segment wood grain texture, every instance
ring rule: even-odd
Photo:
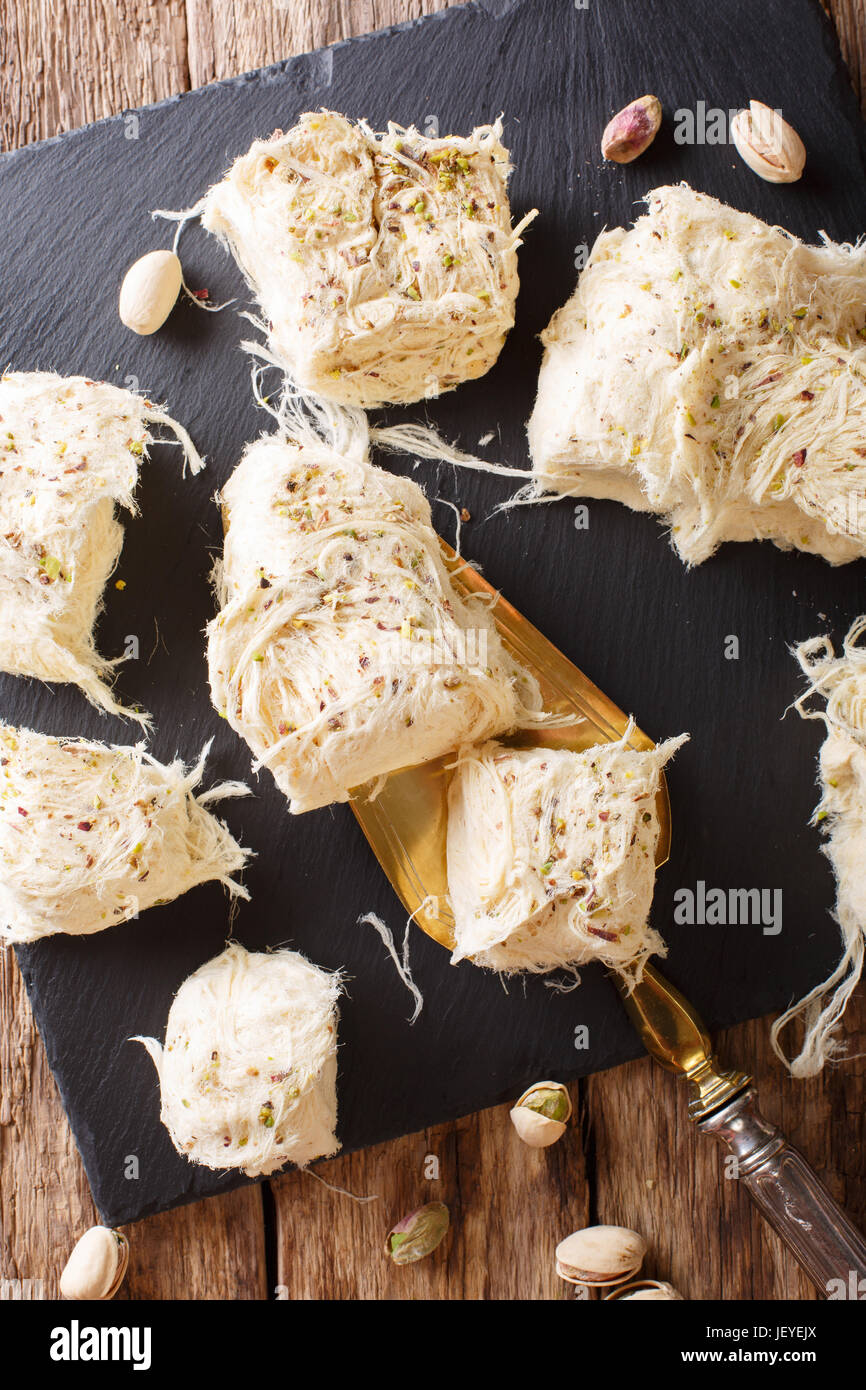
[[[0,139],[5,150],[162,98],[188,88],[187,35],[184,0],[161,0],[157,6],[142,0],[3,0],[0,17]]]
[[[636,1226],[652,1244],[646,1268],[653,1276],[670,1279],[689,1299],[815,1299],[815,1291],[736,1183],[722,1177],[720,1148],[695,1130],[687,1116],[687,1089],[646,1059],[587,1080],[587,1108],[593,1122],[594,1160],[591,1171],[596,1215],[609,1222]],[[834,1195],[861,1226],[866,1225],[866,1188],[862,1160],[866,1103],[866,1068],[861,1053],[866,1017],[866,1004],[861,993],[853,1001],[843,1026],[852,1059],[805,1083],[791,1078],[770,1049],[768,1020],[756,1020],[726,1031],[716,1039],[719,1057],[756,1077],[762,1112],[782,1129],[813,1165]]]
[[[574,1086],[576,1120],[561,1144],[540,1154],[527,1151],[512,1132],[506,1106],[326,1164],[320,1171],[326,1181],[379,1199],[364,1205],[330,1191],[308,1174],[290,1174],[271,1183],[272,1205],[256,1187],[143,1221],[130,1232],[133,1258],[121,1298],[273,1298],[366,1298],[413,1299],[560,1298],[568,1295],[552,1273],[552,1250],[560,1236],[588,1221],[622,1222],[642,1230],[652,1242],[647,1271],[673,1280],[688,1298],[807,1298],[815,1296],[736,1184],[719,1178],[719,1152],[688,1123],[683,1088],[645,1059]],[[161,0],[0,0],[0,140],[6,149],[357,33],[447,7],[440,0]],[[45,1296],[56,1296],[58,1272],[73,1241],[96,1217],[82,1169],[26,1000],[13,955],[0,954],[0,1200],[3,1235],[0,1280],[42,1280]],[[757,1076],[764,1112],[783,1126],[857,1221],[866,1226],[866,1063],[857,1057],[806,1084],[792,1082],[770,1051],[766,1020],[732,1029],[718,1041],[722,1056]],[[382,1254],[385,1232],[402,1214],[435,1197],[450,1204],[454,1227],[440,1250],[425,1264],[396,1270]],[[861,100],[866,96],[866,0],[826,0]],[[852,1053],[862,1052],[866,1007],[861,991],[845,1019]],[[277,1254],[269,1289],[265,1255],[266,1225]],[[430,1155],[439,1160],[438,1180],[424,1175]]]
[[[187,0],[189,64],[190,83],[193,87],[259,67],[356,35],[448,8],[447,0],[261,0]]]
[[[360,1203],[325,1188],[309,1174],[292,1173],[272,1183],[278,1223],[278,1275],[282,1298],[458,1300],[562,1297],[563,1289],[553,1270],[553,1250],[558,1240],[589,1220],[590,1202],[579,1117],[556,1147],[541,1151],[527,1150],[509,1122],[506,1105],[321,1165],[316,1170],[326,1181],[368,1201]],[[453,1219],[448,1236],[431,1258],[409,1266],[395,1267],[383,1252],[387,1231],[403,1217],[428,1201],[445,1201]]]
[[[131,1248],[129,1272],[117,1300],[260,1300],[268,1298],[262,1192],[257,1186],[219,1196],[154,1216],[125,1229]]]
[[[33,1024],[14,954],[8,948],[0,951],[0,1224],[2,1228],[0,1283],[13,1280],[46,1298],[58,1298],[60,1271],[79,1234],[99,1220],[44,1050]],[[217,1299],[262,1298],[266,1296],[262,1194],[256,1187],[213,1198],[205,1208],[201,1203],[147,1219],[128,1232],[133,1251],[128,1278],[119,1297],[132,1299],[175,1298]]]
[[[0,1211],[2,1215],[2,1280],[41,1281],[46,1297],[56,1296],[56,1282],[59,1275],[58,1251],[71,1247],[80,1232],[98,1220],[84,1173],[41,1043],[32,1022],[21,977],[12,951],[0,950],[0,1175]]]
[[[834,23],[842,52],[849,70],[854,88],[859,94],[862,112],[866,115],[866,7],[863,0],[822,0],[822,4]]]

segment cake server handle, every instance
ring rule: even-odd
[[[637,979],[616,978],[626,1008],[647,1050],[663,1067],[688,1079],[691,1088],[688,1115],[698,1129],[715,1138],[735,1161],[730,1174],[744,1183],[752,1200],[825,1297],[850,1298],[852,1289],[866,1294],[866,1242],[808,1164],[780,1130],[759,1113],[752,1078],[743,1072],[722,1068],[716,1060],[707,1028],[693,1004],[649,962]]]
[[[866,1292],[866,1241],[801,1154],[789,1142],[783,1132],[759,1113],[755,1088],[749,1087],[720,1109],[698,1123],[699,1130],[714,1137],[735,1161],[732,1177],[737,1177],[761,1212],[823,1295],[838,1299],[859,1298]]]

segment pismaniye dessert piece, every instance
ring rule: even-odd
[[[303,390],[334,402],[365,407],[430,398],[486,373],[496,360],[513,321],[518,284],[517,249],[529,216],[513,229],[508,199],[509,155],[501,143],[502,123],[479,127],[466,137],[431,138],[393,124],[381,135],[332,111],[304,114],[293,128],[254,143],[205,197],[202,224],[227,244],[252,288],[265,319],[270,352]]]
[[[866,554],[866,245],[806,245],[790,234],[684,186],[658,188],[647,197],[648,211],[630,230],[618,229],[600,235],[574,294],[548,325],[536,404],[528,427],[538,489],[617,500],[668,519],[673,547],[688,564],[701,563],[725,540],[770,539],[783,549],[796,547],[840,564]]]
[[[208,748],[190,770],[179,761],[163,765],[144,751],[144,745],[116,747],[74,738],[58,738],[0,723],[0,937],[16,942],[31,942],[58,932],[81,935],[98,932],[175,898],[202,882],[217,879],[234,895],[249,896],[232,876],[244,867],[248,854],[207,807],[217,799],[248,794],[243,783],[224,783],[196,796]]]
[[[470,956],[476,964],[505,973],[573,968],[596,959],[618,970],[641,967],[649,954],[665,954],[664,942],[648,924],[654,885],[659,826],[656,802],[663,766],[688,736],[672,739],[647,752],[628,747],[632,724],[620,742],[594,746],[583,752],[544,748],[513,749],[494,742],[462,752],[449,791],[447,839],[448,888],[455,925],[454,963]]]
[[[250,953],[235,942],[183,982],[169,1010],[164,1046],[153,1038],[140,1038],[157,1067],[161,1096],[161,1119],[179,1153],[212,1169],[243,1169],[250,1177],[271,1173],[290,1161],[302,1167],[317,1157],[334,1155],[341,1146],[335,1137],[339,974],[325,972],[294,951]]]
[[[203,465],[187,434],[164,413],[133,392],[102,382],[41,372],[8,372],[0,378],[0,670],[53,682],[73,682],[101,709],[142,720],[142,716],[117,704],[106,682],[114,663],[99,656],[94,646],[93,627],[102,605],[103,588],[118,559],[124,537],[117,508],[135,512],[134,494],[141,462],[151,442],[150,424],[164,424],[174,431],[193,472]]]
[[[822,720],[827,732],[819,757],[819,779],[822,795],[812,820],[828,834],[823,849],[832,866],[837,885],[836,916],[843,942],[842,956],[829,977],[775,1021],[771,1033],[774,1049],[796,1076],[810,1076],[820,1071],[826,1060],[844,1055],[844,1041],[840,1038],[843,1016],[850,996],[862,976],[866,938],[866,649],[861,644],[866,628],[866,616],[859,617],[848,632],[841,655],[837,656],[829,639],[821,636],[803,643],[794,651],[810,686],[795,706],[804,717]],[[781,1046],[781,1034],[792,1020],[803,1019],[804,1033],[799,1054],[790,1064]]]
[[[543,720],[537,683],[507,655],[484,599],[460,597],[450,578],[423,491],[413,481],[393,475],[367,462],[365,441],[343,444],[341,453],[310,435],[303,444],[276,435],[250,445],[222,493],[226,547],[216,578],[221,611],[208,628],[209,677],[214,705],[250,746],[258,767],[268,767],[296,813],[348,799],[352,791],[399,768],[424,763],[463,745]]]

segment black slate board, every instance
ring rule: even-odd
[[[151,208],[188,206],[250,142],[320,103],[372,121],[428,122],[459,133],[503,110],[514,160],[513,211],[542,210],[522,249],[518,323],[495,370],[430,407],[429,418],[469,447],[496,428],[489,455],[526,467],[525,431],[541,352],[536,336],[575,284],[575,247],[634,215],[648,188],[681,179],[814,240],[819,230],[846,240],[866,230],[863,129],[831,29],[815,0],[675,0],[497,3],[489,0],[313,54],[4,156],[0,161],[1,361],[134,384],[168,403],[210,458],[205,474],[181,482],[175,449],[156,447],[140,486],[141,517],[129,524],[119,573],[127,589],[109,587],[99,650],[116,655],[135,633],[143,656],[120,671],[119,691],[155,713],[154,754],[192,758],[212,735],[211,778],[248,776],[247,750],[209,707],[201,633],[213,609],[206,576],[222,533],[212,494],[268,419],[253,406],[235,311],[208,316],[182,304],[157,338],[136,340],[116,318],[116,290],[125,267],[143,251],[171,242],[169,227],[149,221]],[[464,531],[464,551],[566,653],[655,736],[692,732],[670,775],[675,830],[671,860],[659,877],[654,919],[671,944],[667,970],[716,1027],[781,1007],[821,977],[838,954],[831,877],[810,820],[820,727],[782,716],[801,684],[787,645],[828,628],[839,638],[864,604],[862,563],[834,571],[819,560],[758,544],[731,546],[692,574],[673,555],[657,522],[613,504],[591,503],[589,531],[575,530],[572,502],[485,518],[511,490],[505,480],[422,465],[417,474],[432,495],[457,499],[475,519]],[[416,931],[411,962],[427,1003],[416,1026],[406,1026],[410,1002],[372,930],[355,926],[357,914],[373,908],[399,928],[402,915],[346,806],[293,819],[266,775],[252,800],[225,807],[235,834],[257,852],[233,931],[251,949],[289,942],[326,967],[346,967],[350,980],[341,1022],[340,1133],[345,1148],[360,1147],[498,1102],[541,1074],[567,1078],[619,1064],[641,1051],[607,979],[591,967],[578,994],[556,996],[538,979],[504,988],[466,963],[454,971],[442,950]],[[114,1224],[236,1185],[240,1180],[194,1169],[175,1154],[159,1122],[154,1069],[129,1034],[162,1032],[173,993],[188,973],[220,950],[229,928],[227,899],[211,884],[130,924],[86,940],[56,938],[18,952],[34,1011],[103,1217]],[[754,178],[729,146],[677,146],[672,113],[682,107],[738,107],[754,95],[785,110],[810,151],[805,179],[777,189]],[[134,742],[133,726],[97,714],[75,690],[0,677],[0,716],[50,732]],[[702,878],[711,886],[784,889],[784,930],[672,925],[673,892]],[[616,108],[646,90],[659,94],[669,119],[649,154],[630,168],[602,165],[599,132]],[[229,258],[196,227],[183,243],[187,278],[221,298],[245,292]],[[723,659],[726,635],[739,635],[740,660]],[[589,1025],[590,1049],[574,1050],[575,1025]],[[127,1155],[138,1156],[138,1179],[125,1177]],[[437,506],[437,523],[449,535],[450,512]],[[421,418],[420,407],[391,416]]]

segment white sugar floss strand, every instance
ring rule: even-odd
[[[859,983],[863,969],[866,932],[866,650],[860,643],[866,629],[866,616],[860,616],[850,628],[839,657],[828,638],[820,637],[799,644],[794,653],[810,685],[795,705],[803,717],[823,721],[827,732],[819,756],[819,780],[822,796],[812,819],[828,836],[822,847],[832,866],[837,890],[835,918],[841,932],[843,951],[838,963],[827,979],[783,1013],[770,1030],[774,1049],[796,1077],[817,1075],[827,1061],[845,1055],[839,1032],[850,996]],[[789,1061],[781,1041],[784,1032],[794,1020],[803,1020],[804,1034],[798,1055]],[[816,696],[824,707],[814,706]]]

